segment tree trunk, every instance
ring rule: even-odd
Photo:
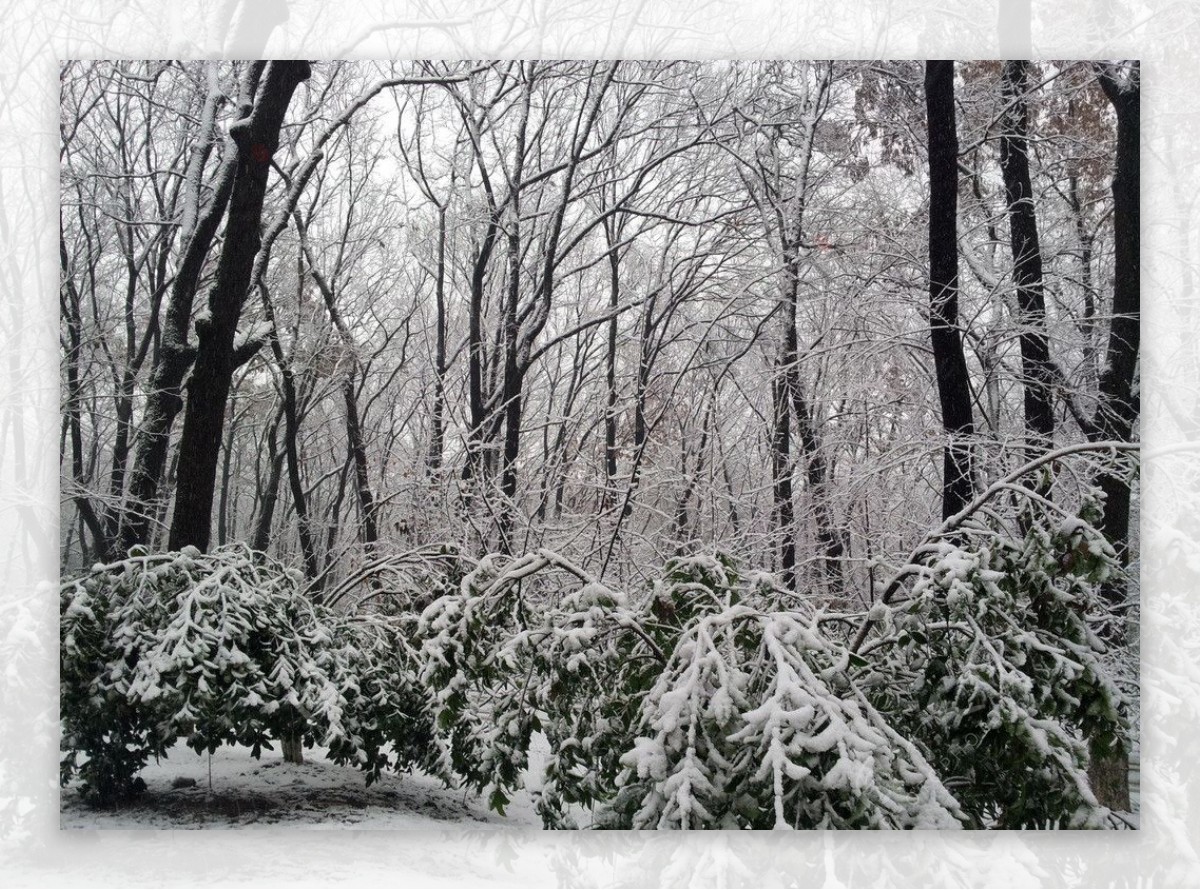
[[[815,92],[808,102],[800,147],[801,153],[790,209],[781,222],[779,234],[784,274],[783,289],[784,315],[782,365],[783,398],[790,400],[790,414],[794,416],[798,435],[798,455],[803,454],[807,483],[812,503],[823,578],[835,588],[840,589],[842,547],[833,528],[826,498],[826,465],[810,406],[804,395],[800,374],[798,315],[800,270],[809,195],[809,172],[816,142],[817,125],[823,114],[823,104],[831,83],[832,68],[824,67]],[[775,431],[777,447],[782,446],[784,461],[778,468],[780,472],[787,471],[788,509],[778,514],[781,524],[786,518],[792,525],[790,529],[780,526],[779,535],[786,540],[785,551],[790,554],[791,566],[784,568],[788,588],[795,590],[795,540],[797,532],[791,495],[794,484],[790,424]]]
[[[511,181],[512,215],[507,228],[508,276],[503,327],[504,359],[502,393],[505,431],[501,477],[501,491],[503,498],[498,524],[501,552],[511,553],[513,528],[516,511],[517,477],[516,462],[519,452],[522,417],[524,370],[519,363],[520,323],[518,317],[518,305],[521,289],[521,259],[522,237],[521,226],[522,190],[526,149],[526,136],[530,113],[532,84],[527,83],[523,91],[521,117],[517,130]],[[553,252],[555,246],[551,240],[548,249]]]
[[[606,371],[606,400],[604,420],[605,443],[604,447],[606,480],[603,504],[606,508],[615,494],[615,480],[617,472],[617,402],[616,369],[618,324],[617,311],[620,293],[620,260],[616,245],[617,235],[615,222],[605,219],[604,231],[608,252],[609,274],[609,308],[612,315],[607,326]]]
[[[431,420],[431,437],[428,458],[428,470],[435,475],[442,467],[444,443],[445,380],[446,366],[446,330],[445,285],[446,213],[444,205],[438,207],[438,253],[435,286],[436,320],[436,340],[434,361],[435,383],[434,401]]]
[[[303,255],[308,261],[310,274],[322,295],[331,322],[337,331],[350,358],[350,366],[342,384],[346,430],[350,459],[354,465],[356,493],[362,519],[362,538],[369,555],[373,555],[378,541],[377,508],[370,488],[367,456],[358,409],[355,379],[361,370],[355,341],[338,308],[335,290],[337,271],[328,280],[317,268],[307,242],[307,231],[298,212],[295,217],[302,244]]]
[[[690,542],[691,528],[691,502],[696,490],[699,479],[704,471],[710,436],[713,428],[714,415],[719,392],[718,382],[714,381],[701,424],[701,434],[695,449],[694,463],[689,471],[688,463],[689,449],[686,435],[681,436],[682,445],[681,474],[684,480],[684,487],[676,506],[673,535],[677,542],[676,554],[685,553]]]
[[[487,418],[484,385],[484,368],[486,361],[486,347],[483,337],[483,302],[487,271],[499,232],[499,221],[494,211],[490,219],[482,244],[474,262],[470,288],[468,324],[468,401],[470,424],[467,436],[466,458],[462,473],[464,481],[469,482],[477,477],[483,468],[484,435]]]
[[[354,385],[354,374],[348,374],[343,384],[347,438],[354,465],[356,490],[362,521],[362,538],[369,556],[374,556],[378,540],[377,508],[370,486],[366,451],[360,422]]]
[[[1028,156],[1026,94],[1028,90],[1028,62],[1020,60],[1005,61],[1003,72],[1003,97],[1006,104],[1000,148],[1000,161],[1005,187],[1010,227],[1010,240],[1018,299],[1024,397],[1025,429],[1028,459],[1033,459],[1052,445],[1055,425],[1052,392],[1053,375],[1045,326],[1046,307],[1043,286],[1043,272]]]
[[[1136,388],[1140,332],[1140,67],[1134,62],[1128,81],[1120,82],[1111,67],[1100,67],[1099,82],[1117,115],[1117,145],[1114,176],[1112,184],[1115,257],[1112,321],[1105,364],[1100,377],[1098,407],[1093,432],[1097,440],[1130,441],[1140,410],[1140,398]],[[1101,473],[1096,482],[1105,496],[1104,513],[1098,528],[1112,544],[1122,565],[1128,564],[1131,496],[1129,479],[1118,471]],[[1130,809],[1128,752],[1098,755],[1094,746],[1089,778],[1100,803],[1114,809]],[[1108,602],[1117,608],[1125,604],[1127,592],[1120,578],[1104,584],[1100,590]],[[1119,645],[1124,643],[1124,629],[1120,625],[1111,627],[1110,640]]]
[[[1068,194],[1079,251],[1080,269],[1080,286],[1083,302],[1083,316],[1079,326],[1084,339],[1083,352],[1084,386],[1093,386],[1098,380],[1098,372],[1095,339],[1096,317],[1096,303],[1092,280],[1093,237],[1087,230],[1083,203],[1079,193],[1079,178],[1077,170],[1072,172],[1068,180]],[[1068,114],[1074,116],[1075,110],[1073,102],[1068,104]]]
[[[234,366],[234,337],[261,239],[260,230],[263,203],[272,156],[277,147],[285,111],[298,84],[307,79],[311,71],[306,61],[269,62],[250,114],[231,125],[230,133],[237,148],[237,168],[216,282],[208,297],[209,316],[197,323],[197,356],[187,388],[187,402],[180,447],[180,469],[169,545],[172,551],[191,544],[204,551],[209,546],[217,459]]]
[[[653,337],[656,300],[652,294],[646,305],[641,329],[638,370],[635,387],[634,402],[633,447],[633,460],[627,492],[622,510],[621,519],[627,518],[632,514],[633,500],[640,483],[640,468],[648,440],[648,427],[646,409],[646,402],[655,351]]]
[[[501,487],[503,498],[499,521],[500,547],[502,552],[511,554],[513,529],[516,514],[517,474],[516,463],[519,452],[522,419],[523,389],[523,372],[516,366],[515,356],[510,360],[506,358],[506,365],[511,364],[506,370],[503,394],[504,398],[505,431]]]
[[[120,508],[125,492],[125,484],[128,468],[132,422],[135,373],[130,357],[121,376],[120,390],[115,407],[117,434],[113,450],[109,487],[109,505],[105,511],[105,538],[111,543],[119,540],[119,526],[123,512]]]
[[[841,594],[844,578],[842,562],[844,547],[835,530],[828,500],[828,469],[820,440],[812,420],[811,408],[804,396],[797,369],[791,382],[793,409],[795,413],[799,443],[805,456],[807,488],[812,499],[817,539],[819,547],[822,576],[834,595]]]
[[[228,540],[228,527],[230,488],[233,450],[236,433],[236,397],[229,399],[227,428],[221,458],[221,489],[218,508],[217,523],[218,528],[217,535],[218,546],[224,546]]]
[[[1129,82],[1119,83],[1109,68],[1101,69],[1100,82],[1117,115],[1117,147],[1114,178],[1112,183],[1115,256],[1112,320],[1105,364],[1100,379],[1098,412],[1094,426],[1097,440],[1129,441],[1140,410],[1140,398],[1135,386],[1140,343],[1140,98],[1139,68],[1134,66]],[[1097,481],[1105,496],[1105,509],[1100,528],[1114,547],[1122,564],[1128,561],[1130,492],[1129,482],[1121,473],[1104,473]],[[1123,591],[1110,587],[1107,592],[1113,601],[1123,597]]]
[[[289,488],[297,517],[298,533],[306,576],[311,581],[318,577],[320,568],[307,505],[307,497],[302,484],[298,446],[299,409],[294,377],[288,360],[283,354],[270,296],[265,284],[259,283],[264,310],[272,329],[270,344],[275,359],[280,371],[280,376],[284,422],[284,454],[288,476]],[[297,259],[297,289],[303,288],[302,258]],[[269,533],[269,523],[265,531]]]
[[[771,463],[777,543],[782,587],[792,591],[796,590],[796,550],[792,477],[790,422],[790,404],[783,357],[781,357],[772,380],[773,425],[771,449]]]
[[[267,481],[262,493],[259,511],[251,546],[255,551],[266,552],[269,545],[271,528],[278,496],[285,454],[278,449],[277,440],[278,429],[284,415],[284,408],[282,403],[266,438],[268,454],[267,461],[269,468]]]
[[[215,178],[212,197],[201,213],[198,206],[200,176],[213,147],[214,116],[220,92],[214,80],[202,117],[202,132],[189,166],[188,176],[191,192],[185,205],[181,240],[183,256],[173,281],[164,320],[161,345],[152,371],[145,409],[135,440],[134,462],[129,481],[129,497],[121,526],[121,545],[126,548],[139,544],[149,545],[152,524],[162,508],[160,489],[170,447],[171,427],[183,406],[182,383],[194,358],[194,348],[188,344],[193,302],[203,266],[232,194],[237,173],[236,148],[230,139],[228,153]],[[251,64],[242,85],[242,116],[247,115],[264,63]]]
[[[954,101],[954,63],[950,61],[927,61],[925,72],[930,189],[929,228],[930,287],[930,328],[943,426],[947,441],[943,448],[943,519],[963,509],[971,499],[972,491],[970,440],[974,433],[968,375],[958,322],[957,202],[958,190],[958,147]]]
[[[302,735],[298,732],[286,732],[280,740],[283,758],[285,763],[296,764],[304,764]]]
[[[62,281],[60,291],[61,312],[66,322],[68,336],[67,351],[65,358],[67,389],[63,407],[68,424],[71,447],[72,480],[78,490],[74,496],[82,525],[91,533],[93,541],[92,550],[97,559],[106,562],[116,556],[105,529],[90,500],[84,492],[87,476],[84,465],[82,427],[80,416],[80,402],[82,398],[82,386],[79,370],[79,363],[82,352],[80,298],[77,288],[69,276],[68,260],[65,242],[60,235],[60,257]],[[80,545],[85,563],[89,554],[82,527],[80,533]]]

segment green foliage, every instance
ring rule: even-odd
[[[315,605],[301,593],[301,576],[238,545],[203,555],[193,548],[153,557],[140,553],[64,584],[61,595],[61,710],[64,729],[61,779],[64,784],[79,773],[85,797],[99,804],[114,804],[136,791],[135,775],[151,757],[162,757],[180,736],[196,751],[212,751],[223,744],[249,745],[255,755],[286,735],[298,735],[306,745],[324,744],[335,761],[360,766],[371,781],[384,768],[418,764],[432,768],[433,726],[410,665],[412,654],[399,624],[365,615],[349,617]]]
[[[1089,741],[1096,752],[1120,752],[1129,731],[1122,699],[1100,662],[1105,647],[1089,624],[1105,612],[1097,589],[1115,568],[1115,553],[1091,523],[1098,515],[1093,503],[1085,503],[1078,517],[1060,514],[1048,503],[1023,509],[1018,523],[1025,535],[998,535],[994,522],[968,526],[930,548],[906,600],[888,611],[885,632],[870,645],[871,675],[862,682],[897,729],[918,740],[974,825],[1007,828],[1095,827],[1105,815],[1088,784]]]
[[[790,597],[783,608],[771,575],[745,575],[723,554],[673,559],[647,588],[632,595],[611,589],[552,551],[470,561],[447,551],[403,574],[403,591],[370,593],[383,607],[347,615],[308,601],[298,575],[241,547],[129,558],[62,585],[63,782],[79,774],[90,799],[108,804],[137,792],[136,771],[182,736],[198,751],[236,742],[258,751],[290,733],[363,770],[369,783],[383,770],[417,767],[480,791],[499,813],[526,782],[547,827],[575,827],[586,811],[594,828],[735,828],[1094,827],[1107,818],[1088,784],[1089,756],[1120,753],[1129,732],[1125,706],[1103,665],[1104,646],[1094,627],[1108,612],[1099,591],[1117,568],[1115,555],[1095,527],[1098,509],[1085,485],[1075,511],[1048,475],[1035,490],[999,485],[1017,496],[1008,510],[990,506],[928,541],[899,573],[893,599],[864,613],[830,614],[814,606],[815,598]],[[530,776],[530,748],[547,747],[542,773]],[[857,648],[851,641],[864,622],[869,630]]]
[[[516,606],[507,579],[527,577],[539,558],[526,556],[501,570],[489,562],[465,582],[459,594],[435,603],[423,617],[431,685],[446,689],[440,723],[454,737],[455,769],[499,804],[507,801],[520,780],[532,731],[542,731],[550,750],[537,801],[547,827],[574,827],[573,810],[594,809],[597,827],[763,828],[768,827],[957,825],[956,805],[913,746],[896,737],[870,705],[852,694],[848,676],[851,655],[790,614],[756,610],[746,602],[765,598],[759,583],[742,580],[729,558],[714,556],[673,560],[635,608],[622,595],[591,580],[526,621]]]
[[[1122,700],[1100,664],[1104,646],[1090,625],[1107,611],[1097,589],[1116,568],[1114,554],[1094,527],[1096,508],[1087,497],[1076,515],[1044,498],[1040,490],[1020,490],[1020,510],[985,512],[922,549],[897,602],[855,615],[828,615],[801,599],[793,611],[779,611],[776,591],[760,574],[747,581],[726,556],[704,556],[672,561],[644,594],[631,601],[545,551],[510,561],[486,559],[453,593],[433,603],[422,618],[424,681],[440,692],[439,729],[448,735],[453,769],[502,808],[520,785],[534,732],[550,747],[543,776],[534,778],[539,810],[548,827],[573,827],[580,810],[590,810],[594,827],[734,828],[899,827],[1090,827],[1105,824],[1106,814],[1087,785],[1088,751],[1118,751],[1128,731]],[[538,596],[529,580],[555,566],[574,578]],[[848,633],[869,618],[873,627],[860,651],[852,651]]]
[[[450,735],[451,768],[502,807],[520,784],[533,731],[543,733],[551,750],[538,796],[538,808],[549,827],[572,827],[571,806],[591,807],[608,799],[622,769],[620,758],[631,746],[641,703],[651,690],[679,636],[698,616],[727,607],[732,564],[727,560],[677,560],[667,565],[664,579],[653,586],[636,610],[629,607],[626,596],[590,579],[575,589],[556,593],[551,604],[534,610],[526,607],[518,588],[525,579],[556,564],[554,555],[537,552],[501,566],[490,557],[462,581],[458,592],[434,602],[421,618],[426,684],[439,691],[439,727]],[[566,566],[574,581],[585,574]]]
[[[848,675],[848,653],[796,615],[734,606],[698,620],[682,638],[642,709],[639,736],[621,761],[626,766],[612,808],[614,828],[879,828],[958,827],[957,805],[915,748],[901,740],[854,690]]]

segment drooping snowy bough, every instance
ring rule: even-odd
[[[608,588],[546,551],[509,562],[487,560],[422,615],[426,680],[441,690],[439,723],[453,738],[456,771],[502,806],[520,782],[532,733],[544,733],[551,753],[538,789],[539,807],[548,826],[572,827],[586,808],[594,827],[729,828],[896,827],[1094,827],[1125,824],[1098,801],[1087,778],[1090,757],[1128,750],[1129,709],[1102,662],[1108,646],[1097,631],[1114,619],[1099,589],[1122,569],[1097,527],[1098,507],[1090,481],[1099,458],[1134,473],[1137,464],[1130,450],[1099,456],[1072,448],[1011,474],[922,543],[866,612],[837,614],[821,610],[817,599],[783,598],[765,574],[742,577],[730,559],[720,556],[676,558],[643,596],[631,597]],[[537,589],[547,569],[576,578],[575,586],[559,582]],[[1056,474],[1049,469],[1069,459],[1078,462]]]

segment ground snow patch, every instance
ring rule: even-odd
[[[305,764],[285,764],[279,752],[264,751],[260,759],[253,758],[248,747],[222,747],[212,755],[210,792],[208,754],[197,754],[179,742],[160,763],[151,762],[140,774],[147,786],[146,792],[125,806],[108,810],[94,810],[82,802],[76,782],[62,790],[60,825],[61,829],[206,829],[291,827],[321,829],[437,829],[452,823],[465,823],[475,827],[541,828],[528,793],[517,794],[503,817],[489,810],[480,796],[444,787],[440,780],[421,774],[385,774],[368,788],[360,771],[330,762],[322,749],[305,750]],[[195,786],[172,787],[178,779],[195,779]]]

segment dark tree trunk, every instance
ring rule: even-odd
[[[281,744],[282,754],[284,762],[292,764],[304,764],[303,751],[303,739],[298,731],[291,732],[286,732],[280,740]]]
[[[1099,80],[1117,115],[1117,147],[1114,178],[1112,183],[1115,259],[1112,321],[1105,364],[1100,376],[1099,401],[1094,434],[1097,440],[1129,441],[1140,410],[1140,400],[1135,385],[1140,344],[1140,69],[1135,65],[1127,82],[1120,82],[1114,72],[1106,67],[1101,69]],[[1105,472],[1097,481],[1105,496],[1105,508],[1101,528],[1123,563],[1128,560],[1130,487],[1125,474]],[[1123,591],[1111,587],[1108,592],[1113,599],[1122,598]]]
[[[737,508],[738,496],[729,467],[729,460],[722,442],[719,425],[715,431],[716,456],[720,460],[723,480],[726,488],[730,524],[735,538],[739,537],[741,533],[741,519]]]
[[[516,461],[519,453],[522,418],[523,388],[525,368],[520,366],[518,356],[520,329],[518,310],[521,288],[521,256],[522,240],[521,223],[522,193],[526,147],[526,137],[531,105],[532,84],[526,84],[522,97],[522,115],[518,126],[511,181],[512,217],[508,226],[508,277],[503,326],[504,359],[502,392],[505,432],[501,478],[502,503],[499,520],[500,549],[506,553],[511,553],[513,526],[516,510],[517,478]],[[548,249],[552,253],[556,247],[551,239]]]
[[[503,501],[499,521],[500,547],[503,553],[511,553],[513,528],[516,513],[517,475],[516,463],[519,452],[522,419],[523,387],[523,374],[514,367],[513,376],[506,374],[505,395],[505,432],[501,486]]]
[[[231,482],[233,449],[236,432],[236,398],[231,398],[229,402],[227,428],[222,452],[221,465],[221,490],[218,509],[217,523],[218,527],[217,538],[218,546],[224,546],[229,539],[229,505]]]
[[[172,425],[183,405],[182,384],[194,358],[194,348],[188,344],[193,302],[205,261],[232,194],[237,172],[237,151],[230,141],[230,149],[216,176],[212,197],[202,211],[198,211],[191,229],[182,234],[183,255],[170,292],[161,339],[148,390],[146,404],[135,441],[133,468],[129,480],[129,498],[121,528],[121,545],[126,548],[138,544],[149,545],[152,525],[163,507],[160,490],[170,448]],[[211,152],[213,142],[212,133],[202,133],[189,169],[189,179],[198,183],[203,167]],[[242,88],[243,99],[242,116],[249,114],[255,90],[265,62],[249,66]],[[189,199],[198,202],[200,196],[196,194]],[[203,119],[210,119],[207,107]],[[208,100],[215,105],[215,95]]]
[[[575,177],[586,143],[599,115],[602,100],[620,64],[612,63],[595,95],[586,120],[578,129],[563,175],[562,189],[544,240],[541,275],[533,303],[516,313],[519,291],[519,256],[516,251],[520,244],[519,223],[521,212],[520,194],[523,181],[526,135],[529,119],[532,87],[526,88],[521,121],[519,125],[513,177],[513,220],[510,227],[510,252],[514,256],[508,309],[513,315],[506,323],[506,351],[504,377],[505,436],[503,458],[502,487],[504,502],[501,518],[501,544],[508,551],[516,508],[517,469],[522,421],[523,385],[528,370],[532,346],[548,321],[555,288],[555,275],[559,260],[559,244],[565,217],[571,204]]]
[[[844,550],[835,532],[827,500],[827,466],[819,437],[813,421],[812,408],[805,397],[800,375],[800,360],[798,334],[798,317],[800,258],[799,251],[802,234],[804,201],[801,200],[791,244],[786,249],[787,280],[783,362],[784,366],[783,381],[795,420],[799,447],[805,463],[805,478],[812,503],[823,578],[836,592],[840,592],[842,577],[841,558]],[[794,527],[789,534],[793,548],[796,531]],[[776,434],[790,436],[790,430],[786,429]],[[787,585],[790,589],[795,589],[794,583]],[[789,478],[789,490],[793,484]]]
[[[68,347],[65,359],[67,383],[66,398],[62,406],[67,420],[71,446],[72,480],[78,489],[74,497],[82,524],[93,537],[92,551],[99,560],[107,562],[115,556],[105,529],[90,500],[83,491],[88,478],[84,464],[82,430],[80,416],[82,392],[79,370],[79,363],[82,349],[81,334],[82,323],[78,290],[69,276],[68,260],[65,242],[60,238],[60,257],[62,281],[60,293],[61,311],[67,325]],[[80,533],[81,552],[86,563],[88,550],[81,526]]]
[[[496,211],[494,211],[474,263],[470,285],[468,324],[468,403],[470,419],[470,427],[467,437],[467,452],[462,474],[464,481],[470,481],[478,476],[483,465],[484,436],[487,421],[486,400],[484,389],[484,367],[486,360],[486,348],[483,337],[483,303],[487,273],[499,231],[499,222]]]
[[[621,519],[627,518],[632,514],[633,498],[640,484],[640,468],[648,440],[648,426],[646,410],[646,402],[655,352],[653,339],[656,299],[652,295],[646,305],[641,331],[638,370],[634,393],[633,460],[628,487],[622,510]]]
[[[1099,81],[1117,115],[1117,151],[1112,189],[1114,202],[1113,218],[1115,253],[1113,316],[1105,364],[1100,376],[1099,403],[1093,434],[1097,440],[1130,441],[1141,406],[1136,384],[1140,339],[1140,71],[1135,62],[1128,81],[1120,82],[1110,67],[1100,69]],[[1100,527],[1123,565],[1128,563],[1131,494],[1129,477],[1119,472],[1104,472],[1096,481],[1106,498]],[[1089,777],[1102,805],[1127,811],[1130,805],[1128,753],[1104,754],[1093,741]],[[1124,583],[1118,579],[1105,583],[1100,590],[1110,604],[1119,607],[1125,603],[1127,593]],[[1124,643],[1124,626],[1118,625],[1109,629],[1110,641]]]
[[[190,544],[204,550],[209,546],[217,457],[234,366],[234,337],[261,240],[260,227],[264,196],[273,153],[277,148],[283,119],[296,87],[310,75],[309,63],[303,61],[268,62],[250,115],[236,122],[229,131],[237,147],[237,168],[217,278],[208,300],[209,316],[197,324],[197,355],[187,387],[188,395],[180,447],[180,469],[169,546],[173,551]]]
[[[548,468],[543,475],[542,492],[535,516],[539,521],[545,518],[548,506],[552,504],[554,518],[560,518],[564,502],[567,477],[571,465],[575,458],[568,456],[568,425],[565,421],[558,424],[553,443],[549,439],[549,424],[543,425],[543,466]],[[572,416],[577,397],[586,377],[585,351],[583,341],[576,341],[575,359],[560,414],[564,419]],[[553,400],[556,387],[552,383],[550,391],[551,404],[547,414],[555,413]],[[602,492],[601,501],[607,495]],[[578,448],[582,451],[582,440]]]
[[[971,457],[970,441],[974,431],[968,375],[958,323],[957,201],[958,193],[958,146],[954,100],[954,63],[950,61],[927,61],[925,72],[930,191],[929,226],[930,289],[930,328],[943,426],[947,440],[943,449],[943,519],[963,509],[972,498]]]
[[[617,310],[620,297],[620,259],[616,248],[617,235],[615,222],[606,219],[604,227],[609,266],[609,308],[612,315],[607,326],[606,373],[606,402],[604,420],[605,443],[604,447],[606,482],[603,504],[607,507],[615,493],[614,487],[617,470],[617,402],[616,369],[618,326]]]
[[[677,542],[676,553],[683,554],[690,543],[692,521],[691,504],[699,480],[704,471],[710,436],[713,428],[714,414],[719,393],[718,384],[714,382],[701,424],[701,434],[695,449],[694,463],[689,471],[688,463],[689,449],[686,435],[681,436],[682,446],[681,473],[684,479],[684,487],[677,504],[674,522],[674,536]]]
[[[341,526],[342,510],[345,499],[347,483],[353,462],[352,456],[348,455],[338,474],[338,484],[336,494],[326,511],[326,521],[327,531],[325,545],[325,559],[322,571],[328,568],[333,562],[335,551],[335,546]],[[321,574],[321,588],[323,585],[325,576]]]
[[[842,546],[834,530],[826,493],[827,467],[810,405],[805,397],[801,380],[798,323],[799,285],[809,191],[809,172],[816,140],[816,132],[831,81],[832,69],[826,66],[818,83],[816,94],[809,103],[803,129],[802,152],[791,209],[782,221],[779,234],[784,272],[783,291],[784,308],[781,397],[790,401],[790,414],[795,419],[799,450],[791,444],[790,423],[775,430],[776,445],[783,459],[777,470],[787,473],[788,502],[786,511],[779,510],[785,505],[777,502],[778,520],[792,522],[792,528],[780,527],[779,534],[790,554],[791,565],[784,568],[786,586],[795,591],[795,541],[797,533],[792,499],[794,464],[791,454],[803,457],[807,484],[812,503],[822,576],[834,589],[840,589]]]
[[[791,382],[793,410],[795,414],[799,441],[806,460],[806,482],[813,504],[817,539],[821,555],[822,575],[834,594],[841,593],[844,578],[841,560],[844,554],[844,547],[835,530],[828,500],[828,469],[819,437],[813,423],[811,409],[804,395],[797,370]]]
[[[358,408],[355,380],[361,370],[356,345],[352,334],[338,309],[335,288],[337,272],[329,280],[318,271],[306,241],[307,233],[300,216],[296,214],[297,228],[301,237],[304,255],[308,260],[310,274],[321,293],[332,324],[337,331],[350,358],[350,367],[342,383],[342,390],[345,409],[345,421],[350,460],[355,469],[355,488],[362,519],[362,539],[369,553],[374,554],[378,538],[377,508],[370,488],[368,463]]]
[[[310,581],[319,577],[319,564],[307,506],[307,499],[301,479],[298,447],[299,407],[294,377],[288,360],[283,353],[271,299],[266,284],[259,282],[263,308],[272,332],[269,338],[270,347],[280,372],[280,378],[284,424],[284,451],[290,492],[297,517],[298,534],[301,547],[306,576]],[[297,290],[303,289],[303,257],[297,257]],[[269,532],[269,518],[265,529],[260,521],[260,532],[264,543]]]
[[[1072,171],[1068,181],[1069,192],[1068,197],[1073,214],[1076,237],[1078,243],[1080,267],[1080,286],[1083,302],[1083,316],[1079,326],[1084,339],[1083,355],[1086,386],[1094,385],[1098,380],[1098,372],[1095,339],[1096,317],[1096,303],[1092,280],[1093,236],[1088,232],[1083,203],[1079,193],[1079,180],[1078,171]],[[1068,115],[1075,116],[1074,102],[1069,102]]]
[[[119,540],[119,526],[123,512],[119,507],[124,496],[129,457],[132,424],[135,371],[131,355],[127,354],[127,364],[121,376],[119,397],[115,400],[117,432],[113,451],[109,485],[109,506],[105,511],[105,537],[111,543]]]
[[[278,496],[285,454],[278,449],[277,440],[278,429],[284,415],[284,409],[282,403],[266,438],[267,451],[268,475],[266,484],[262,491],[259,511],[251,546],[256,551],[265,552],[269,546],[271,529]]]
[[[501,492],[503,497],[498,524],[500,551],[511,554],[513,525],[516,507],[517,479],[516,461],[519,451],[522,416],[523,388],[523,369],[519,367],[517,351],[520,332],[517,314],[517,302],[519,298],[520,262],[519,197],[514,196],[514,219],[510,224],[508,241],[509,263],[509,276],[508,291],[505,303],[503,340],[504,346],[504,361],[502,391],[504,426],[503,461],[501,475]],[[518,164],[518,182],[520,173],[520,164]]]
[[[362,520],[362,538],[369,554],[373,556],[378,540],[377,508],[370,486],[367,457],[358,410],[354,382],[354,374],[348,375],[343,384],[343,393],[346,412],[346,426],[348,442],[354,465],[356,489]]]
[[[1003,97],[1006,104],[1000,147],[1000,161],[1005,187],[1010,227],[1010,240],[1020,316],[1019,344],[1021,352],[1024,395],[1025,430],[1028,456],[1032,459],[1052,446],[1055,425],[1052,392],[1053,373],[1045,327],[1046,308],[1043,287],[1043,270],[1028,156],[1027,135],[1028,118],[1026,96],[1028,89],[1028,62],[1020,60],[1005,61],[1003,72]]]
[[[446,212],[444,206],[439,206],[438,221],[438,253],[435,286],[436,320],[436,338],[434,364],[435,378],[435,388],[431,422],[431,437],[428,458],[428,469],[435,474],[442,468],[444,445],[444,427],[446,352],[445,264],[446,235]]]
[[[125,338],[124,366],[120,373],[114,405],[117,431],[112,456],[107,506],[104,511],[105,535],[108,541],[116,543],[120,537],[120,525],[123,515],[122,503],[125,495],[125,484],[129,466],[135,382],[146,352],[138,348],[134,308],[138,289],[139,265],[134,256],[136,238],[131,220],[118,229],[118,241],[125,259],[126,279],[124,308]],[[134,216],[133,208],[126,201],[125,212],[130,219]],[[159,209],[165,216],[166,212],[160,200]],[[144,339],[142,345],[147,346],[148,340]]]
[[[284,437],[284,451],[290,491],[297,518],[298,531],[306,577],[311,581],[318,577],[320,569],[305,492],[300,473],[300,460],[298,450],[298,438],[299,416],[294,380],[289,367],[281,372],[284,400],[285,426]]]

